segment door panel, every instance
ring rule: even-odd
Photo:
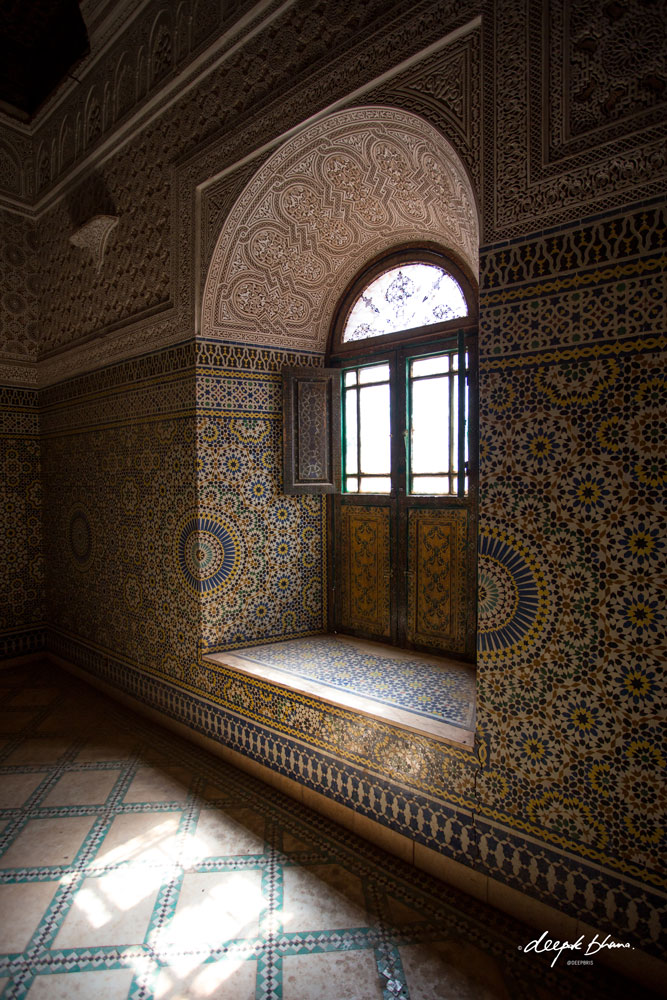
[[[413,644],[462,654],[466,652],[467,610],[467,592],[466,581],[468,558],[468,512],[465,508],[445,509],[412,509],[407,510],[407,596],[406,639]]]
[[[338,506],[336,530],[338,537],[338,589],[339,625],[342,630],[387,640],[392,638],[391,551],[391,514],[389,505],[361,505],[342,502]]]

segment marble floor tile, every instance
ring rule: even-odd
[[[10,774],[5,774],[0,782],[0,808],[15,808],[21,806],[42,781],[48,776],[48,771],[37,772]]]
[[[105,802],[119,776],[119,770],[103,770],[70,771],[62,775],[41,803],[46,806],[64,806],[82,804],[101,804]]]
[[[145,862],[161,865],[170,864],[176,860],[180,847],[177,835],[181,814],[173,812],[150,812],[119,815],[114,818],[105,839],[91,864],[96,867],[103,865],[113,865],[123,862]]]
[[[367,926],[369,919],[366,911],[361,879],[337,865],[320,865],[307,868],[299,866],[284,869],[283,912],[283,926],[287,931],[326,930]]]
[[[77,737],[85,736],[94,730],[94,724],[92,720],[73,713],[71,708],[61,706],[40,722],[35,731],[41,734],[70,734]]]
[[[20,952],[25,949],[42,918],[58,887],[58,882],[24,882],[9,884],[0,884],[0,953]]]
[[[284,832],[282,839],[283,851],[288,854],[314,850],[315,845],[309,840],[295,836],[289,832]]]
[[[401,946],[399,950],[404,972],[410,985],[410,1000],[440,1000],[443,996],[456,1000],[512,1000],[499,968],[490,955],[464,942],[455,939],[450,941],[426,945],[413,945]]]
[[[263,835],[264,822],[260,816],[250,810],[216,809],[206,809],[201,811],[195,831],[188,843],[188,857],[204,857],[229,855],[263,854],[267,848]]]
[[[315,956],[298,955],[286,957],[283,961],[283,983],[282,1000],[342,1000],[346,998],[357,1000],[383,1000],[383,988],[386,982],[378,973],[373,950],[365,950],[342,953],[326,953]]]
[[[192,773],[184,768],[175,767],[166,769],[151,767],[140,767],[137,772],[124,798],[126,803],[165,801],[185,802],[192,779]]]
[[[259,915],[268,903],[262,891],[261,872],[256,870],[229,872],[189,873],[184,876],[173,918],[167,926],[156,934],[155,941],[157,949],[167,947],[200,951],[218,947],[225,942],[238,938],[254,938],[259,932]]]
[[[133,971],[129,969],[59,973],[37,976],[27,994],[26,1000],[94,1000],[126,1000],[133,977]]]
[[[131,736],[120,734],[115,736],[112,734],[98,731],[89,738],[76,757],[77,762],[86,763],[94,763],[113,760],[126,761],[134,755],[137,740]]]
[[[44,763],[52,765],[64,755],[73,743],[73,739],[70,735],[60,737],[47,737],[40,739],[26,739],[4,759],[3,764],[8,765],[40,764]]]
[[[55,939],[54,947],[64,948],[140,944],[146,935],[158,892],[163,880],[162,873],[153,869],[120,868],[100,877],[85,879],[77,890],[73,903],[68,912]]]
[[[257,963],[255,959],[241,959],[231,958],[221,961],[204,964],[196,963],[193,968],[189,955],[161,970],[157,978],[154,989],[154,1000],[204,1000],[209,997],[213,1000],[255,1000],[256,993]]]
[[[5,733],[16,733],[22,731],[34,719],[37,714],[34,709],[17,709],[13,711],[0,711],[0,732]]]
[[[29,707],[40,706],[45,706],[51,704],[59,694],[58,687],[29,687],[31,688],[20,689],[14,692],[8,703],[12,708],[23,706]]]
[[[387,896],[387,917],[392,926],[396,928],[408,927],[424,921],[424,915],[413,908],[405,904],[391,895]]]
[[[3,868],[22,868],[52,866],[71,866],[80,848],[94,821],[94,817],[61,817],[30,820],[18,834],[7,851],[0,859]]]

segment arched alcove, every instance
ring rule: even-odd
[[[460,158],[444,136],[417,115],[386,107],[364,107],[334,113],[285,142],[260,168],[235,203],[222,228],[210,264],[203,297],[201,337],[323,353],[335,305],[362,263],[401,243],[434,242],[455,252],[473,274],[477,273],[479,226],[474,192]]]

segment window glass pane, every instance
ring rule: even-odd
[[[359,492],[359,483],[358,478],[354,477],[346,477],[346,484],[345,488],[346,492]]]
[[[357,391],[354,389],[345,392],[345,469],[347,474],[354,474],[358,473],[358,439],[357,416]]]
[[[344,373],[344,384],[346,387],[356,385],[357,381],[357,372],[355,368],[354,370],[346,371]]]
[[[465,391],[464,408],[465,424],[466,430],[469,426],[469,381],[466,375],[465,384]],[[467,468],[467,464],[469,460],[468,447],[468,436],[467,429],[464,438],[464,458]],[[465,360],[466,370],[468,369],[468,356],[466,352]],[[465,493],[467,494],[468,490],[467,483],[467,475],[465,478]]]
[[[391,470],[390,461],[390,417],[389,384],[370,386],[359,389],[360,405],[360,429],[361,473],[389,475]]]
[[[458,404],[459,390],[459,379],[455,377],[452,381],[452,448],[452,460],[451,467],[453,471],[458,471],[458,442],[459,420]]]
[[[415,476],[412,485],[412,494],[446,495],[456,492],[456,487],[450,488],[450,478],[446,476],[437,477],[435,476]]]
[[[412,383],[411,469],[412,473],[447,472],[450,468],[450,452],[449,377],[418,380]]]
[[[360,492],[369,493],[390,493],[391,485],[391,481],[389,476],[385,477],[362,477],[360,481]]]
[[[359,380],[360,384],[380,382],[389,380],[389,364],[381,364],[366,367],[359,369]]]
[[[356,341],[467,316],[467,307],[461,287],[449,273],[434,264],[418,263],[408,263],[390,269],[379,276],[368,285],[356,301],[348,316],[343,333],[343,342]]]
[[[418,377],[446,373],[450,370],[450,354],[441,354],[436,356],[417,359],[412,359],[412,373],[413,377]]]

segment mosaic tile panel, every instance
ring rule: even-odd
[[[40,477],[40,454],[37,397],[35,390],[0,387],[0,568],[0,659],[17,657],[44,648],[44,567],[42,549],[42,487]]]
[[[259,356],[252,348],[241,370],[236,352],[201,350],[214,365],[199,370],[195,383],[192,346],[183,345],[42,391],[48,563],[59,570],[48,575],[49,619],[60,627],[128,656],[172,677],[186,677],[201,640],[219,646],[322,629],[322,550],[323,510],[320,498],[286,498],[280,494],[280,390],[277,352],[267,351],[258,363],[265,376],[248,366]],[[195,419],[195,384],[201,416]]]
[[[566,1000],[615,1000],[635,990],[634,984],[609,974],[597,961],[592,969],[549,965],[549,957],[524,955],[521,948],[536,936],[533,930],[419,873],[242,773],[111,703],[50,665],[4,674],[0,710],[6,743],[0,752],[0,904],[7,919],[0,930],[0,975],[5,1000],[32,997],[106,996],[149,1000],[179,996],[327,1000],[358,996],[388,1000],[441,994],[443,984],[469,996],[487,995],[488,987],[515,998],[558,996]],[[39,835],[58,830],[58,844]]]
[[[350,644],[328,637],[301,639],[246,648],[235,653],[237,658],[271,666],[295,676],[312,679],[338,690],[352,692],[386,705],[407,709],[415,714],[471,729],[474,719],[475,678],[473,670],[463,665],[431,664],[422,659],[394,658],[367,650],[357,650]]]

